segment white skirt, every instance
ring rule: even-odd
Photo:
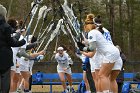
[[[113,69],[112,67],[112,70],[121,70],[122,68],[123,63],[121,57],[115,62]]]
[[[24,65],[20,64],[19,68],[21,72],[22,71],[29,71],[29,67]]]
[[[102,61],[103,63],[103,57],[104,57],[101,53],[100,54],[97,50],[93,58],[94,64],[95,65],[94,69],[100,69],[101,67]]]
[[[95,62],[94,58],[90,58],[90,66],[91,72],[95,72]]]
[[[16,68],[16,73],[20,73],[20,68]]]
[[[30,60],[29,63],[29,69],[31,76],[32,74],[32,69],[34,64],[34,60]]]
[[[118,49],[116,49],[118,48],[114,49],[110,52],[108,52],[104,55],[102,56],[104,56],[103,61],[103,63],[113,63],[117,62],[118,58],[119,60],[120,54],[120,53]]]
[[[57,71],[58,73],[63,72],[71,75],[72,74],[71,69],[72,68],[70,68],[65,71],[64,72],[63,68],[58,65],[57,66]]]
[[[13,52],[13,66],[11,66],[11,70],[14,71],[16,71],[16,65],[17,59],[15,55],[14,54]]]
[[[117,53],[113,55],[113,57],[112,58],[109,58],[107,59],[105,56],[97,52],[96,54],[94,55],[95,69],[100,69],[102,64],[102,63],[114,63],[115,62],[114,67],[112,68],[112,70],[121,70],[123,63],[122,63],[122,60],[120,56],[120,54]],[[112,54],[109,54],[108,57],[111,57]],[[115,58],[116,55],[116,58]],[[116,59],[116,58],[118,58]],[[111,61],[112,60],[112,61]]]

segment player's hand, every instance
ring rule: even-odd
[[[41,55],[45,55],[47,53],[45,52],[47,51],[43,50],[39,52],[37,52]]]

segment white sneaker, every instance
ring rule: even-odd
[[[18,88],[16,92],[19,93],[24,93],[24,91],[22,89]]]
[[[91,91],[87,91],[84,93],[91,93]]]

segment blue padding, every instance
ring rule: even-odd
[[[72,75],[72,79],[83,79],[83,73],[73,73]]]
[[[58,73],[46,73],[48,74],[43,74],[43,78],[46,79],[59,79],[59,77]],[[81,73],[72,73],[72,79],[83,79],[83,74]]]
[[[132,80],[135,76],[135,73],[124,73],[124,78],[132,78]]]
[[[59,75],[56,73],[48,73],[43,75],[45,76],[42,78],[47,79],[59,79]]]
[[[32,75],[32,81],[33,79],[32,84],[33,85],[50,85],[50,93],[52,93],[52,86],[55,85],[61,85],[61,84],[60,80],[59,82],[55,82],[52,80],[58,80],[59,78],[59,77],[58,73],[42,73],[43,75],[42,74],[43,77],[42,78],[43,82],[39,83],[41,82],[37,82],[37,73],[36,73]],[[83,73],[72,73],[72,79],[79,80],[79,82],[72,82],[73,85],[79,85],[81,81],[83,78]],[[50,80],[47,82],[43,81],[45,80]],[[68,82],[67,81],[67,83],[68,83]]]
[[[58,73],[46,73],[48,74],[44,73],[43,74],[43,80],[52,80],[59,79],[59,77]],[[83,77],[83,73],[72,73],[72,79],[76,79],[74,80],[78,79],[77,80],[81,79],[82,81]],[[32,75],[32,79],[35,80],[36,78],[36,73]]]

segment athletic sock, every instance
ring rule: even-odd
[[[103,93],[110,93],[109,90],[104,90]]]
[[[68,93],[68,91],[69,90],[65,89],[65,92]]]
[[[69,86],[69,92],[70,92],[74,91],[73,86]]]
[[[91,93],[91,91],[86,91],[86,93]]]
[[[69,86],[70,90],[72,87],[73,86]]]
[[[20,84],[18,88],[20,89],[24,89],[22,84]]]

